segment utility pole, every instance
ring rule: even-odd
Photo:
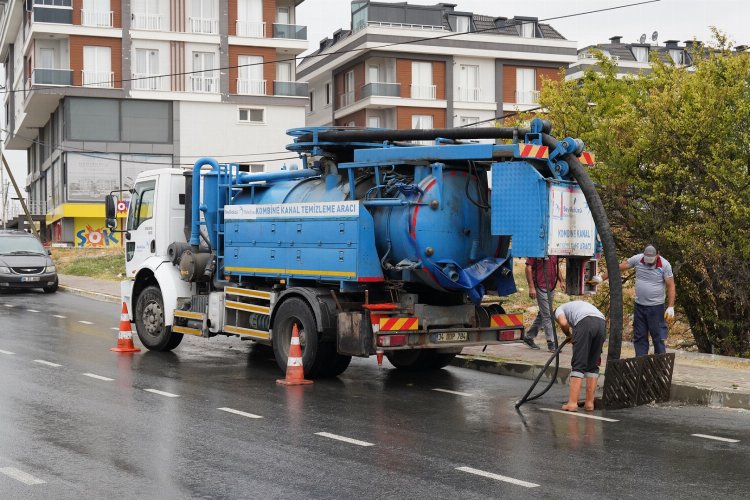
[[[41,238],[37,231],[36,227],[32,218],[29,212],[25,201],[23,195],[22,195],[14,177],[10,167],[1,149],[0,151],[0,157],[5,168],[12,183],[17,196],[24,212],[27,220],[35,237],[41,242]]]

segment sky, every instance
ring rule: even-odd
[[[712,25],[729,36],[737,44],[750,45],[750,0],[662,0],[657,2],[604,12],[546,21],[568,39],[577,41],[579,48],[606,41],[612,36],[621,35],[624,42],[635,42],[645,33],[649,41],[654,31],[658,32],[658,43],[668,40],[689,40],[710,41]],[[444,0],[444,3],[456,3],[456,10],[503,17],[526,16],[536,17],[543,21],[550,18],[634,3],[630,0]],[[315,50],[321,40],[340,28],[349,29],[351,0],[305,0],[297,9],[297,24],[308,26],[308,38],[310,51]],[[25,152],[7,151],[7,156],[20,185],[25,185],[26,167]],[[439,0],[408,0],[410,4],[435,5]],[[379,0],[390,3],[399,3],[393,0]]]

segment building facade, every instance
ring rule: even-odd
[[[119,245],[119,236],[103,229],[103,197],[111,191],[130,187],[139,171],[166,166],[189,166],[200,156],[213,156],[222,162],[234,162],[251,171],[282,168],[289,155],[283,148],[290,141],[284,132],[290,127],[303,125],[308,93],[307,85],[296,80],[294,58],[307,49],[306,28],[296,24],[296,8],[303,0],[10,0],[5,3],[0,22],[0,58],[6,69],[4,148],[28,151],[27,199],[34,212],[46,214],[47,236],[52,242],[84,246]]]
[[[310,126],[350,126],[396,128],[435,128],[461,126],[487,121],[512,111],[536,108],[542,78],[559,79],[561,70],[576,60],[576,43],[566,39],[550,26],[528,17],[494,17],[456,10],[453,4],[424,5],[394,4],[355,0],[351,4],[351,25],[349,30],[340,30],[322,41],[318,50],[303,60],[297,70],[298,77],[309,82],[310,90],[306,123]]]

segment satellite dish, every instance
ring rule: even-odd
[[[654,31],[651,36],[651,40],[654,42],[656,42],[658,39],[658,31]]]
[[[639,43],[644,44],[646,40],[646,34],[642,34],[639,40]]]

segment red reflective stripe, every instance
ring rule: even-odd
[[[370,310],[394,310],[398,308],[397,304],[389,303],[377,303],[375,304],[365,304],[361,306],[364,308]]]
[[[402,327],[402,330],[410,330],[413,325],[417,322],[417,318],[409,318]]]
[[[381,327],[381,330],[385,330],[387,331],[392,329],[395,324],[399,319],[400,318],[390,318],[384,322]]]
[[[525,144],[521,150],[521,152],[520,156],[528,156],[530,151],[533,145]]]
[[[381,282],[385,281],[384,278],[380,277],[359,277],[357,282]]]
[[[547,153],[547,148],[543,146],[539,146],[537,151],[536,154],[536,158],[544,158]]]
[[[417,216],[420,208],[420,204],[415,206],[413,214],[411,224],[411,235],[414,240],[416,240],[416,230]],[[437,180],[434,179],[425,187],[424,192],[425,193],[430,190]],[[419,199],[420,202],[423,196],[423,194]]]

